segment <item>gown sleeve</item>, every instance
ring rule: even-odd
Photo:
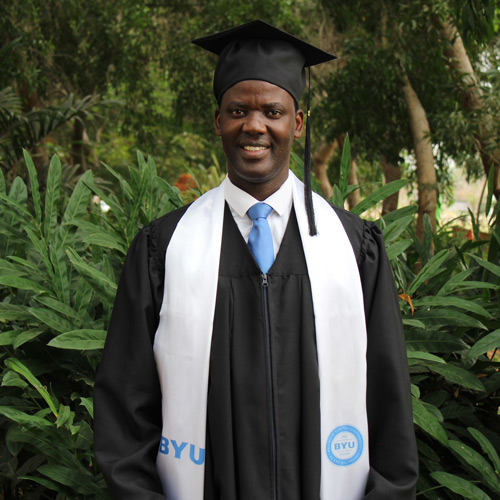
[[[156,500],[165,499],[156,468],[156,458],[161,435],[161,393],[152,346],[162,300],[164,279],[156,249],[153,226],[148,226],[141,231],[132,243],[127,256],[119,284],[102,359],[95,382],[94,395],[95,414],[94,423],[94,436],[95,456],[106,480],[112,498],[123,500]]]
[[[364,500],[415,500],[415,491],[418,474],[418,458],[413,424],[409,375],[403,329],[392,270],[385,249],[382,233],[376,224],[371,222],[363,222],[363,235],[358,262],[362,282],[368,341],[367,350],[367,408],[369,436],[370,470]]]

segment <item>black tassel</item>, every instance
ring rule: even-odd
[[[317,233],[312,197],[311,174],[311,157],[310,122],[311,118],[310,113],[310,81],[311,71],[309,66],[309,85],[307,107],[306,130],[304,162],[304,191],[306,210],[309,227],[309,234],[314,237]]]

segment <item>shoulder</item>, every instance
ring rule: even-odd
[[[380,229],[375,222],[367,221],[352,213],[344,209],[331,204],[330,204],[332,208],[338,216],[351,243],[354,253],[359,264],[364,258],[368,249],[376,243],[382,236]]]
[[[180,220],[185,213],[189,205],[187,205],[166,214],[159,218],[153,221],[147,226],[143,230],[153,235],[159,245],[160,246],[166,248]]]
[[[136,249],[141,249],[148,254],[151,268],[163,269],[166,250],[179,221],[185,213],[189,205],[180,208],[168,213],[157,219],[151,222],[140,230],[136,236],[129,250],[129,254],[133,254]]]

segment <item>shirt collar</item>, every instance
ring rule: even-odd
[[[230,206],[240,217],[244,217],[250,207],[259,202],[259,201],[249,194],[236,186],[230,180],[226,175],[226,180],[224,184],[224,193],[226,201]],[[262,201],[269,205],[281,216],[285,213],[292,203],[292,186],[290,176],[288,176],[286,180],[279,189],[266,199]]]

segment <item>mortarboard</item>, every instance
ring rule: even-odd
[[[316,47],[261,20],[255,20],[233,28],[192,40],[193,43],[219,56],[214,75],[213,87],[215,96],[219,105],[225,91],[240,81],[249,80],[263,80],[278,86],[287,91],[294,99],[298,103],[306,85],[305,68],[335,59],[336,57]],[[306,203],[311,236],[316,234],[312,198],[310,172],[310,87],[310,83],[307,106],[306,139],[304,165],[304,176]]]

